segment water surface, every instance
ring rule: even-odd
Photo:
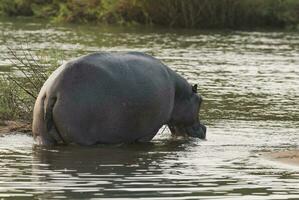
[[[188,79],[189,83],[198,83],[204,102],[200,116],[208,127],[207,142],[198,139],[184,140],[172,140],[168,130],[157,135],[151,144],[121,145],[90,147],[59,147],[48,149],[33,146],[32,137],[21,134],[7,134],[0,137],[0,197],[11,199],[83,198],[102,199],[236,199],[299,199],[299,169],[293,166],[284,165],[264,159],[260,154],[267,152],[299,148],[299,35],[295,32],[248,32],[244,31],[226,32],[207,32],[179,30],[98,26],[53,26],[41,22],[2,20],[0,24],[0,52],[3,57],[9,57],[7,44],[21,54],[25,49],[34,55],[41,49],[53,50],[57,49],[63,53],[62,61],[91,52],[100,51],[141,51],[156,56],[173,69]],[[14,70],[9,60],[1,58],[0,63],[0,72]]]

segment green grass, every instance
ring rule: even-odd
[[[22,50],[14,50],[10,49],[10,58],[5,59],[9,59],[13,66],[12,66],[14,70],[1,74],[0,75],[0,120],[24,120],[30,122],[32,118],[33,109],[36,98],[42,86],[46,80],[53,70],[61,64],[59,59],[61,53],[56,51],[44,50],[37,53],[39,54],[35,56],[31,55],[30,51]]]
[[[299,0],[2,0],[0,3],[0,12],[2,15],[15,16],[30,16],[49,19],[55,22],[77,22],[81,23],[90,22],[97,23],[130,24],[135,23],[151,25],[158,25],[172,27],[204,29],[231,29],[254,28],[284,28],[299,29]]]
[[[31,120],[32,111],[34,102],[34,99],[29,96],[28,95],[22,88],[17,85],[10,79],[6,77],[1,77],[0,80],[0,113],[0,119],[3,120],[16,120],[18,119]],[[18,82],[25,82],[22,80],[18,80]]]

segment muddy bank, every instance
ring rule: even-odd
[[[274,161],[277,161],[286,164],[294,165],[299,166],[299,150],[294,150],[290,151],[286,151],[278,152],[269,153],[265,154],[266,157]]]
[[[0,121],[0,135],[3,134],[13,132],[19,132],[29,134],[31,134],[31,124],[29,122],[19,121]]]

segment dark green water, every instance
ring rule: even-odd
[[[0,25],[0,54],[8,56],[7,45],[21,53],[25,49],[33,54],[42,49],[57,49],[63,52],[63,61],[93,51],[142,51],[158,57],[192,83],[198,83],[204,102],[201,113],[201,117],[208,127],[207,142],[194,139],[188,141],[172,140],[168,131],[158,134],[150,145],[130,145],[102,146],[89,148],[75,147],[59,147],[52,149],[34,148],[32,137],[20,134],[0,136],[0,198],[17,199],[50,199],[54,198],[81,199],[232,199],[299,199],[299,168],[280,164],[263,158],[261,154],[266,152],[297,149],[299,144],[299,34],[294,32],[207,32],[175,30],[115,27],[77,26],[50,26],[42,23],[22,20],[14,21],[1,20]],[[11,70],[9,60],[0,59],[0,72]]]

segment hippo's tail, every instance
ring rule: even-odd
[[[57,101],[57,97],[56,96],[48,98],[48,101],[46,101],[46,105],[44,113],[44,120],[46,123],[46,128],[47,132],[51,138],[52,137],[55,141],[57,143],[61,143],[66,144],[65,140],[63,138],[59,132],[54,122],[53,117],[53,109]]]
[[[37,100],[34,108],[33,125],[33,133],[35,140],[36,140],[43,145],[50,145],[60,143],[65,143],[65,141],[57,129],[53,119],[53,109],[57,100],[57,96],[51,97],[47,97],[46,95],[39,99]]]

